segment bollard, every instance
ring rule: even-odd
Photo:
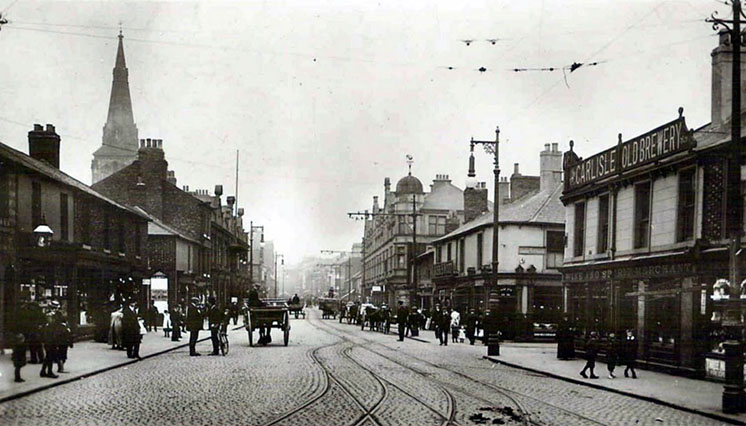
[[[496,333],[490,333],[487,340],[488,352],[488,356],[499,356],[500,352],[499,335]]]

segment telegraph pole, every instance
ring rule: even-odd
[[[742,41],[741,18],[746,17],[741,10],[741,0],[731,0],[733,19],[729,20],[715,18],[716,12],[707,21],[713,23],[713,29],[729,32],[733,56],[732,60],[731,139],[727,161],[727,229],[730,242],[729,257],[729,282],[732,294],[740,294],[740,287],[742,278],[740,260],[743,225],[743,196],[741,188],[741,163],[742,153],[741,130],[741,45]],[[722,397],[722,408],[725,413],[738,413],[743,411],[745,403],[743,364],[742,324],[740,316],[740,302],[737,316],[727,308],[724,314],[723,326],[728,330],[728,339],[723,345],[725,352],[726,381]],[[738,317],[734,322],[731,316]]]

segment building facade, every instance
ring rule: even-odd
[[[96,334],[97,339],[105,339],[112,307],[132,297],[142,303],[149,297],[148,289],[141,285],[147,270],[146,255],[148,219],[136,211],[97,192],[59,170],[60,138],[51,124],[45,126],[37,125],[29,133],[29,156],[0,143],[0,288],[0,314],[2,331],[8,331],[14,322],[15,309],[21,300],[53,298],[59,300],[75,334]],[[41,224],[47,225],[53,232],[50,244],[40,244],[33,232]]]
[[[157,233],[148,250],[156,261],[151,263],[151,274],[166,274],[168,281],[168,304],[178,303],[194,296],[215,295],[222,304],[234,297],[242,298],[248,288],[248,234],[243,231],[242,214],[233,213],[235,198],[228,197],[229,203],[224,205],[221,200],[223,186],[217,185],[213,195],[203,190],[190,192],[188,187],[177,188],[175,174],[168,167],[163,148],[163,142],[159,139],[143,139],[140,145],[137,158],[134,162],[106,177],[93,185],[95,189],[126,205],[140,208],[182,237],[173,241],[183,241],[178,252],[173,244],[162,245],[163,239]]]
[[[471,178],[463,195],[465,223],[448,234],[433,241],[434,262],[432,280],[435,299],[462,312],[472,308],[483,312],[488,308],[489,294],[494,291],[499,295],[498,316],[505,339],[528,339],[552,337],[563,310],[563,299],[560,268],[564,249],[564,207],[560,199],[562,191],[562,154],[556,144],[545,144],[545,150],[540,153],[541,173],[538,177],[521,175],[516,167],[510,183],[511,197],[500,191],[498,268],[496,288],[494,284],[492,257],[493,229],[493,214],[487,200],[487,188],[473,180],[473,169],[469,174]]]
[[[384,180],[384,201],[382,207],[378,202],[378,196],[374,197],[372,210],[373,216],[365,221],[363,246],[365,271],[361,298],[378,303],[387,303],[394,307],[399,299],[408,305],[425,303],[424,299],[432,297],[431,293],[418,292],[418,287],[414,284],[413,259],[425,250],[426,246],[438,237],[446,234],[450,225],[457,224],[463,219],[462,191],[452,184],[447,175],[437,175],[432,184],[428,193],[424,191],[422,182],[410,173],[397,182],[395,191],[391,191],[389,177]],[[413,211],[417,215],[413,221]]]
[[[686,375],[703,376],[705,371],[705,359],[719,343],[719,323],[715,319],[711,297],[715,280],[729,277],[728,209],[733,196],[728,196],[726,176],[730,145],[730,46],[722,34],[720,44],[712,53],[712,122],[696,130],[687,127],[681,107],[677,118],[637,137],[624,141],[620,134],[619,141],[603,151],[585,159],[579,157],[572,149],[565,155],[564,168],[566,177],[563,200],[566,207],[567,237],[563,270],[563,282],[568,291],[568,308],[582,335],[598,330],[602,335],[627,329],[635,330],[638,337],[638,362],[649,367]]]

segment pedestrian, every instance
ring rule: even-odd
[[[230,307],[229,314],[230,312],[230,317],[233,321],[233,325],[237,325],[239,313],[239,308],[237,304],[237,302],[232,302]]]
[[[435,338],[442,344],[441,336],[440,321],[441,312],[439,304],[436,304],[433,311],[431,315],[431,326],[434,330]]]
[[[41,331],[41,339],[45,355],[42,364],[42,368],[40,373],[40,377],[59,378],[52,370],[53,365],[57,362],[57,350],[59,343],[58,327],[56,323],[57,319],[55,312],[60,306],[59,301],[53,300],[48,303],[48,313],[45,315],[46,321]]]
[[[122,339],[122,326],[123,306],[114,311],[110,313],[110,323],[108,337],[108,342],[112,347],[112,349],[123,349],[124,347]]]
[[[607,345],[607,355],[606,353],[607,363],[608,377],[611,379],[615,378],[614,371],[616,366],[619,362],[619,345],[617,337],[615,333],[611,332],[608,336]]]
[[[171,340],[176,342],[180,341],[181,337],[181,331],[183,327],[183,314],[179,305],[175,305],[171,314],[170,315],[172,325]]]
[[[220,327],[224,319],[223,316],[223,312],[217,305],[216,300],[213,296],[208,299],[209,306],[207,315],[213,350],[209,355],[219,355],[219,337]],[[229,321],[229,318],[225,319]]]
[[[574,329],[570,321],[568,316],[564,316],[558,325],[557,334],[557,339],[558,343],[557,350],[557,358],[561,360],[569,360],[575,356],[574,345]]]
[[[30,300],[26,306],[26,311],[24,314],[24,321],[28,322],[27,327],[24,327],[26,340],[30,351],[30,364],[38,364],[43,363],[45,356],[43,349],[42,335],[43,329],[46,324],[46,317],[43,309],[37,300]]]
[[[148,320],[147,327],[147,331],[151,331],[151,326],[157,333],[158,320],[159,312],[154,300],[151,300],[150,306],[148,310],[148,314],[147,318]]]
[[[412,337],[417,337],[419,334],[419,330],[421,318],[419,313],[416,307],[412,307],[411,311],[408,316],[408,328],[410,332]]]
[[[637,378],[635,368],[637,353],[637,341],[635,337],[634,333],[632,329],[627,329],[626,334],[623,345],[624,362],[626,363],[626,367],[624,371],[624,376],[628,378],[631,371],[632,378],[635,379]]]
[[[458,343],[459,332],[461,319],[460,318],[460,313],[455,309],[453,309],[450,315],[450,325],[451,329],[452,343]]]
[[[586,363],[580,374],[584,378],[588,378],[586,371],[590,370],[590,379],[596,379],[599,377],[596,376],[594,371],[595,367],[595,362],[598,350],[598,336],[596,331],[592,331],[585,345]]]
[[[406,326],[409,314],[409,310],[404,305],[402,300],[398,301],[397,320],[399,338],[398,341],[404,341]]]
[[[162,328],[164,332],[164,337],[168,338],[170,335],[172,328],[172,326],[169,309],[165,309],[163,313],[163,319]]]
[[[440,337],[440,345],[447,346],[448,344],[448,337],[450,326],[451,320],[450,313],[447,308],[443,308],[440,315],[439,319]]]
[[[465,324],[465,336],[469,341],[470,345],[474,345],[476,337],[475,338],[476,333],[476,329],[478,318],[474,308],[471,308],[466,316],[464,320]]]
[[[189,337],[189,350],[190,356],[201,356],[196,350],[196,344],[199,337],[199,331],[201,331],[203,326],[203,315],[198,306],[199,300],[197,297],[193,297],[187,307],[185,325],[190,334]]]
[[[23,333],[19,332],[15,334],[15,337],[13,347],[12,360],[13,362],[15,378],[14,381],[18,383],[24,382],[21,376],[21,371],[22,367],[26,365],[26,356],[27,346],[26,339]]]
[[[132,300],[123,306],[122,313],[122,343],[127,352],[127,357],[132,359],[136,358],[139,359],[139,349],[141,337],[140,330],[140,326],[136,310],[136,301]]]
[[[73,334],[67,323],[67,319],[61,310],[57,309],[55,313],[56,317],[55,320],[55,324],[57,328],[56,333],[58,335],[57,358],[56,360],[58,369],[57,370],[58,373],[67,373],[64,368],[68,355],[68,348],[73,348]]]

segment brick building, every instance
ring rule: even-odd
[[[540,176],[525,176],[520,174],[517,163],[510,179],[501,181],[499,219],[498,279],[497,288],[493,288],[492,257],[493,213],[488,201],[488,191],[485,185],[476,182],[472,155],[466,187],[463,193],[464,223],[456,229],[432,241],[434,261],[432,276],[435,298],[463,312],[471,307],[485,311],[491,290],[499,294],[499,316],[503,323],[501,329],[506,338],[530,339],[551,336],[563,310],[563,301],[560,268],[564,246],[564,207],[560,200],[562,189],[562,154],[556,143],[546,145],[540,156]],[[428,258],[424,256],[421,262],[427,262]]]
[[[153,242],[148,245],[151,274],[161,273],[166,275],[168,280],[168,303],[172,304],[191,297],[210,294],[218,297],[221,302],[229,301],[231,297],[241,297],[244,293],[239,287],[248,287],[248,235],[243,230],[242,218],[243,209],[233,215],[233,197],[228,197],[229,205],[221,204],[222,186],[217,184],[214,195],[202,190],[189,192],[187,187],[181,189],[176,186],[176,178],[165,159],[162,140],[158,139],[141,140],[137,160],[93,185],[95,189],[126,205],[140,208],[157,221],[151,227]],[[171,237],[165,239],[163,232],[171,233]]]
[[[0,143],[0,313],[0,331],[6,331],[13,323],[14,309],[22,298],[38,298],[53,297],[59,300],[68,316],[69,323],[78,334],[92,332],[97,325],[100,338],[108,331],[110,307],[124,299],[134,297],[143,302],[149,294],[141,285],[146,269],[147,217],[101,194],[59,170],[60,137],[56,134],[54,126],[47,124],[45,128],[37,124],[29,134],[29,156]],[[40,246],[32,231],[43,222],[53,230],[52,244]]]

